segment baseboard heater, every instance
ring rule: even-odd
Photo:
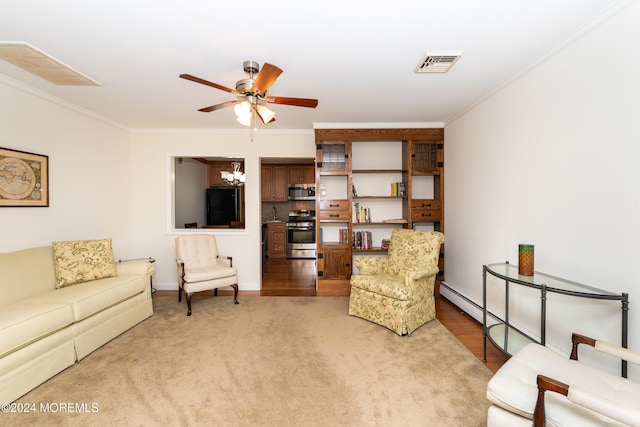
[[[483,320],[483,307],[448,285],[444,282],[441,282],[440,287],[440,295],[464,312],[482,324]],[[500,318],[487,311],[487,316],[492,318],[496,322],[501,322]]]

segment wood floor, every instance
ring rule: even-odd
[[[260,295],[269,296],[312,296],[316,295],[315,286],[315,260],[297,259],[267,259],[264,267]],[[437,319],[473,353],[481,361],[494,373],[507,360],[507,356],[495,348],[491,343],[487,341],[487,361],[483,362],[483,348],[482,325],[473,318],[444,298],[440,298],[436,305]]]

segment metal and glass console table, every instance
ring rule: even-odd
[[[534,276],[519,275],[517,266],[507,262],[487,265],[483,265],[483,342],[484,358],[486,362],[486,344],[487,338],[499,349],[509,356],[514,354],[528,343],[537,342],[545,346],[546,334],[546,302],[548,293],[555,293],[578,297],[591,299],[621,301],[622,330],[621,345],[626,348],[628,344],[628,307],[629,301],[627,293],[618,294],[534,271]],[[539,290],[541,301],[541,311],[540,342],[528,336],[511,325],[509,317],[509,290],[510,284],[529,287]],[[503,280],[505,289],[504,312],[504,320],[487,311],[487,273]],[[500,322],[487,327],[487,317],[488,313]],[[622,376],[627,377],[627,361],[622,361]]]

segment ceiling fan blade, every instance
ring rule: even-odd
[[[199,109],[198,111],[205,112],[211,112],[216,110],[234,105],[238,103],[238,100],[231,100],[233,101],[229,101],[211,106]]]
[[[205,85],[216,88],[217,89],[236,94],[236,95],[241,94],[237,90],[233,89],[214,83],[192,75],[188,74],[182,74],[178,77],[188,80]]]
[[[301,98],[281,97],[269,97],[265,99],[269,103],[281,104],[312,108],[316,108],[318,104],[318,100],[316,99]]]
[[[264,95],[271,86],[282,72],[280,68],[268,63],[264,63],[263,67],[259,72],[252,87],[251,92],[257,95]]]

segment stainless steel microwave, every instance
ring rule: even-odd
[[[315,200],[316,195],[315,188],[315,184],[288,184],[288,200]]]

